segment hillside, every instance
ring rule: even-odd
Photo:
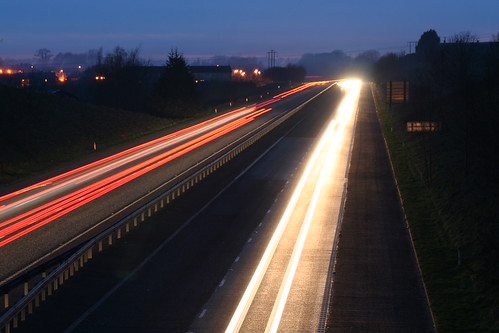
[[[164,129],[173,125],[171,120],[159,118],[144,114],[130,112],[82,103],[73,98],[64,95],[36,93],[28,90],[19,90],[0,85],[0,140],[1,144],[0,155],[0,187],[57,167],[69,161],[75,161],[91,158],[91,154],[96,154],[94,147],[95,142],[98,152],[110,147],[121,144],[136,138]]]
[[[391,108],[385,104],[378,88],[377,93],[377,106],[380,122],[387,142],[411,231],[432,308],[439,332],[495,332],[499,330],[499,278],[497,261],[499,257],[499,245],[497,238],[499,227],[497,175],[498,158],[496,149],[487,133],[490,124],[484,124],[478,134],[489,139],[491,144],[482,145],[478,137],[468,143],[473,149],[472,168],[464,168],[471,162],[463,147],[463,134],[452,131],[452,119],[442,117],[443,129],[433,132],[407,132],[406,125],[422,107],[419,101],[404,105],[395,105]]]

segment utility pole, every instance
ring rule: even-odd
[[[413,53],[412,51],[414,45],[414,52],[417,50],[415,50],[418,42],[416,41],[410,41],[408,42],[409,50],[409,54],[411,54]]]
[[[268,68],[272,68],[275,67],[276,62],[277,52],[274,50],[272,50],[268,52],[267,51]]]

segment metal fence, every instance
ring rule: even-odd
[[[138,200],[142,202],[146,199],[146,203],[142,205],[93,238],[86,242],[73,253],[59,258],[62,262],[58,265],[52,264],[52,269],[43,269],[37,268],[16,279],[16,281],[23,281],[9,288],[2,287],[2,305],[5,311],[0,318],[0,333],[9,333],[14,329],[43,302],[63,285],[67,280],[73,276],[98,253],[102,251],[124,236],[161,209],[170,203],[252,145],[265,135],[296,113],[312,100],[328,89],[325,89],[289,112],[275,117],[266,123],[253,130],[241,138],[229,148],[225,147],[210,157],[212,161],[193,171],[171,187],[159,194],[157,190],[161,190],[164,184],[151,193]],[[16,298],[15,303],[11,305],[13,298]],[[150,198],[152,193],[154,197]]]

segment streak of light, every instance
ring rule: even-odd
[[[357,103],[360,92],[360,81],[347,81],[339,85],[347,88],[349,92],[340,105],[337,112],[337,116],[338,126],[329,126],[321,139],[327,141],[323,144],[329,147],[326,159],[322,165],[321,172],[316,185],[303,223],[289,263],[284,278],[265,331],[267,333],[273,333],[277,332],[292,284],[300,259],[305,243],[308,232],[313,220],[321,194],[323,188],[333,173],[339,157],[339,152],[345,139],[344,129],[349,123],[357,109]]]
[[[305,186],[324,148],[328,143],[332,146],[329,150],[339,149],[340,143],[336,144],[335,138],[342,136],[343,129],[352,115],[356,110],[357,102],[360,89],[361,81],[343,81],[338,84],[349,91],[343,100],[338,109],[335,119],[332,119],[319,141],[307,163],[305,168],[280,220],[244,293],[225,331],[227,333],[233,333],[239,331],[268,267],[286,227],[292,216]],[[320,193],[320,183],[314,191],[309,208],[290,262],[287,269],[285,281],[280,289],[267,329],[273,332],[277,330],[287,298],[306,237]],[[323,167],[321,174],[328,171]],[[284,93],[277,96],[286,95]]]
[[[246,124],[262,114],[261,109],[255,112],[255,116],[243,118],[203,135],[184,144],[128,169],[88,186],[84,188],[27,212],[2,223],[2,226],[11,224],[10,226],[0,230],[0,239],[12,234],[12,236],[0,242],[0,247],[58,218],[128,182],[180,156]],[[20,231],[23,227],[28,229]],[[266,113],[270,110],[266,108]],[[35,223],[36,225],[30,226]]]
[[[0,247],[5,245],[61,217],[115,189],[167,163],[250,122],[273,109],[268,106],[293,94],[318,84],[324,84],[328,82],[306,84],[279,95],[267,101],[234,110],[176,132],[145,143],[108,157],[0,197],[0,217],[15,208],[19,208],[24,205],[29,206],[25,211],[0,223]],[[33,201],[56,194],[56,198],[37,206]],[[139,162],[113,174],[111,172],[119,167],[123,167],[132,162]],[[84,186],[77,189],[71,188],[79,183]],[[55,192],[64,189],[66,194],[60,195]],[[89,182],[97,177],[104,178],[97,181]]]

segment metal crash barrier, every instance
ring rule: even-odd
[[[245,150],[300,110],[311,101],[329,89],[329,87],[292,110],[284,114],[278,115],[264,124],[249,132],[231,145],[225,147],[186,171],[181,176],[191,173],[180,180],[173,186],[165,190],[161,190],[168,184],[172,184],[170,180],[145,196],[135,202],[148,201],[127,215],[99,234],[77,248],[75,252],[58,260],[52,260],[52,267],[44,269],[36,268],[15,279],[19,283],[0,286],[1,303],[0,308],[5,311],[0,318],[0,333],[10,333],[30,314],[63,285],[67,280],[73,276],[88,262],[97,254],[113,244],[115,240],[119,240],[155,213],[164,208],[188,190]],[[197,166],[197,170],[191,171]],[[149,199],[152,193],[153,198]]]

